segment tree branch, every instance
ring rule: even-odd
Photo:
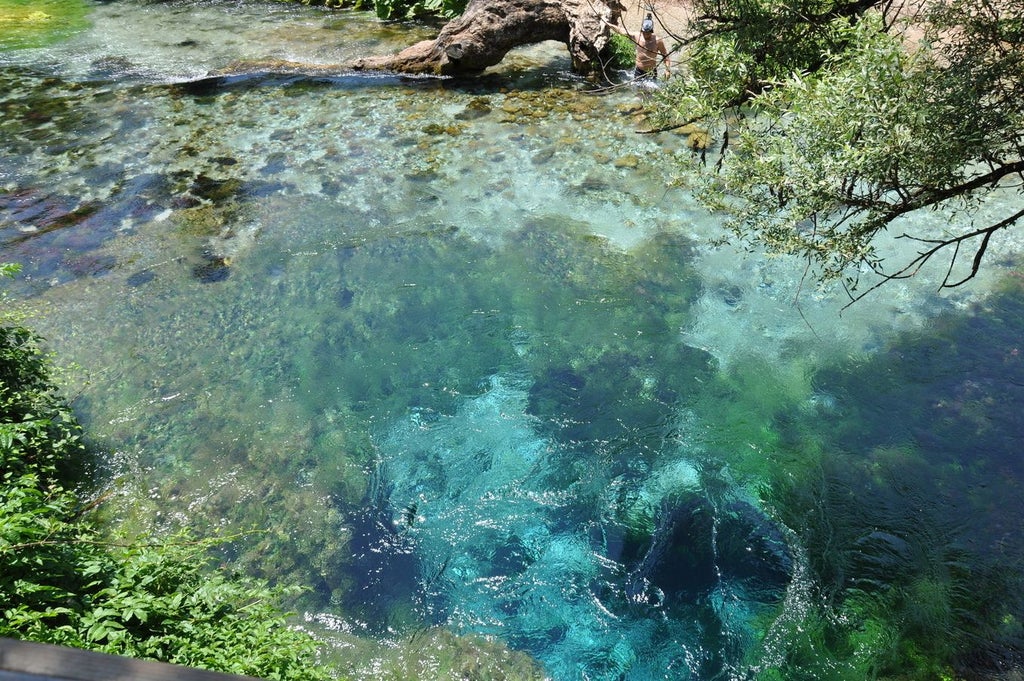
[[[981,263],[989,246],[992,235],[998,231],[1009,227],[1024,217],[1024,207],[1012,215],[994,224],[948,239],[926,239],[905,234],[896,238],[905,238],[932,245],[928,250],[919,252],[917,256],[901,269],[890,275],[880,271],[876,265],[870,264],[871,269],[883,279],[858,295],[850,295],[851,300],[842,308],[845,309],[866,296],[889,281],[909,278],[917,274],[921,267],[938,253],[951,246],[955,247],[951,262],[939,288],[955,288],[973,279],[980,270]],[[962,244],[979,236],[983,239],[976,250],[969,273],[958,281],[949,282]]]
[[[934,206],[957,196],[961,196],[986,187],[995,185],[1005,177],[1016,174],[1024,173],[1024,158],[1019,160],[999,166],[994,170],[977,176],[966,182],[940,189],[932,188],[924,188],[913,194],[911,198],[901,205],[897,205],[889,212],[881,216],[881,220],[887,223],[913,211]]]

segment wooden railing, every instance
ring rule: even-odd
[[[257,681],[249,677],[238,676],[149,661],[145,661],[64,647],[0,638],[0,681]]]

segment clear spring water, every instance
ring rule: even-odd
[[[90,23],[60,27],[60,40],[42,39],[21,18],[0,43],[0,259],[25,265],[11,291],[41,312],[35,322],[64,361],[77,364],[70,387],[116,497],[106,503],[112,520],[159,530],[185,521],[205,531],[261,531],[230,543],[225,558],[256,575],[309,586],[305,621],[337,644],[341,663],[356,678],[526,678],[536,670],[499,646],[526,653],[553,679],[863,678],[866,673],[960,665],[1011,668],[1019,663],[1021,522],[1021,295],[997,281],[1014,275],[1018,245],[1006,235],[984,277],[949,296],[934,293],[939,270],[893,286],[840,314],[845,297],[802,284],[801,263],[708,246],[719,224],[682,188],[670,187],[684,137],[640,134],[635,91],[597,92],[571,75],[561,45],[523,48],[482,78],[456,82],[364,74],[206,76],[245,58],[334,63],[372,52],[396,50],[429,34],[423,27],[379,24],[370,15],[275,4],[113,2],[82,5]],[[423,631],[490,637],[500,650],[481,648]],[[21,5],[0,0],[8,18]]]

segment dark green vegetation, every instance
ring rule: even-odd
[[[606,71],[614,69],[631,69],[635,66],[636,46],[629,37],[617,33],[611,35],[605,49],[605,53],[603,56],[605,60],[604,67]]]
[[[84,28],[87,24],[88,7],[84,2],[59,0],[0,0],[0,49],[40,47],[59,41]]]
[[[764,678],[879,678],[908,679],[979,678],[1024,665],[1024,576],[1021,572],[1024,541],[1017,530],[1024,522],[1024,506],[1018,489],[1024,473],[1020,452],[1020,433],[1024,432],[1024,369],[1020,287],[1017,283],[968,316],[944,318],[926,335],[908,337],[862,363],[818,371],[813,378],[817,399],[795,412],[778,412],[773,421],[779,437],[764,493],[782,521],[798,533],[814,576],[813,603],[807,618],[785,626],[799,626],[781,673]],[[973,338],[991,340],[982,350]]]
[[[170,537],[111,537],[99,532],[92,518],[91,504],[71,490],[87,457],[78,422],[56,391],[50,361],[40,348],[40,339],[6,314],[0,321],[0,629],[0,636],[58,644],[272,679],[327,679],[329,674],[316,666],[317,643],[309,634],[290,628],[278,605],[289,590],[271,587],[212,568],[212,541],[195,540],[185,533]],[[3,275],[15,270],[5,265]]]
[[[1024,62],[1024,3],[1014,0],[978,4],[947,0],[918,3],[890,3],[873,0],[754,0],[698,0],[695,14],[700,17],[678,38],[684,49],[687,74],[663,90],[662,107],[666,121],[700,121],[714,131],[722,151],[711,172],[696,173],[707,203],[732,214],[728,226],[737,237],[774,251],[799,254],[809,261],[822,279],[844,278],[854,297],[858,297],[856,267],[863,264],[882,276],[881,282],[912,276],[925,262],[937,257],[942,287],[954,287],[975,276],[996,235],[1024,218],[1019,199],[1024,174]],[[889,227],[917,244],[917,253],[888,262],[887,247],[879,247],[875,236]],[[960,220],[957,229],[947,232],[945,218],[904,226],[897,219],[927,208],[977,218]],[[1001,193],[1007,200],[986,212],[977,212],[981,200]]]
[[[412,19],[443,18],[451,18],[462,13],[468,0],[297,0],[307,5],[320,5],[333,8],[348,8],[373,11],[382,19],[398,21]]]
[[[409,19],[421,17],[439,17],[450,18],[462,13],[466,4],[466,0],[373,0],[373,10],[381,19],[398,20]]]

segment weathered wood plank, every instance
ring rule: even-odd
[[[237,676],[155,662],[139,660],[71,648],[0,638],[0,681],[37,681],[41,679],[56,681],[257,681],[249,677]]]

